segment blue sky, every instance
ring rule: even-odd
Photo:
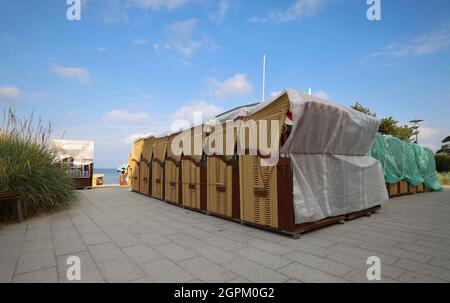
[[[351,105],[357,101],[371,108],[379,117],[392,116],[403,123],[415,118],[424,118],[422,142],[436,150],[443,136],[450,135],[450,2],[446,0],[381,0],[381,21],[369,21],[366,16],[368,6],[365,0],[285,0],[281,1],[191,0],[83,0],[80,22],[66,19],[67,0],[0,0],[0,107],[14,104],[17,113],[25,115],[33,112],[54,123],[54,138],[95,140],[96,167],[115,167],[127,161],[133,139],[140,135],[159,134],[169,129],[173,120],[183,118],[191,119],[190,112],[201,109],[208,116],[235,106],[261,100],[261,63],[263,54],[267,55],[266,96],[288,87],[306,91],[311,86],[313,93],[345,105]]]

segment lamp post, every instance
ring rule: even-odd
[[[420,127],[419,123],[424,121],[421,119],[413,119],[415,120],[411,120],[410,123],[413,123],[413,126],[410,127],[414,130],[413,131],[412,135],[415,135],[415,144],[418,144],[419,126]]]

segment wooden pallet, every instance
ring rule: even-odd
[[[390,184],[386,183],[386,187],[388,192],[389,198],[393,198],[397,197],[402,196],[413,194],[430,192],[430,190],[422,183],[416,186],[413,185],[408,183],[408,182],[404,180],[400,182],[395,184]]]

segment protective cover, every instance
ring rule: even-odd
[[[390,146],[390,149],[393,153],[397,162],[398,167],[402,175],[404,180],[408,181],[411,184],[416,186],[423,182],[423,179],[418,169],[412,144],[394,137],[390,137],[387,141]]]
[[[440,185],[436,171],[436,167],[435,156],[434,152],[430,149],[422,145],[412,144],[415,156],[418,169],[423,179],[424,185],[430,189],[437,191],[441,191],[442,189],[441,185]]]
[[[374,141],[380,122],[375,118],[356,111],[313,96],[300,93],[294,90],[286,90],[270,101],[260,104],[258,108],[264,107],[283,95],[287,94],[290,102],[293,119],[292,132],[280,150],[281,154],[289,154],[292,160],[294,193],[293,198],[296,224],[311,222],[330,217],[359,211],[379,205],[388,198],[381,165],[377,160],[368,156]]]
[[[370,153],[371,156],[379,160],[382,165],[386,182],[393,184],[397,183],[402,180],[406,180],[413,185],[418,185],[422,182],[428,188],[436,191],[441,189],[437,176],[434,157],[434,153],[428,148],[424,146],[410,143],[388,135],[377,134],[375,143]]]
[[[93,163],[94,155],[94,141],[64,140],[52,140],[52,149],[56,151],[57,157],[56,161],[61,161],[67,158],[74,158],[73,165],[88,165]]]
[[[391,148],[391,146],[388,142],[388,136],[377,134],[376,139],[372,148],[370,152],[370,156],[380,161],[383,168],[384,177],[386,182],[390,184],[395,184],[401,181],[403,178],[401,171],[397,164],[398,162]]]
[[[244,117],[248,115],[252,110],[252,108],[255,108],[260,103],[255,103],[251,104],[238,107],[226,112],[219,115],[215,117],[212,121],[218,121],[223,123],[230,120],[234,120],[240,117]]]

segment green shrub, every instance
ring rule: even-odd
[[[449,172],[450,170],[450,155],[441,153],[435,155],[436,165],[436,170],[439,172]]]
[[[439,181],[441,185],[450,185],[450,172],[446,172],[448,173],[438,173],[438,175]]]
[[[4,112],[3,126],[0,129],[0,191],[15,191],[20,192],[24,206],[24,214],[29,216],[38,213],[51,211],[57,207],[66,205],[71,200],[75,197],[72,180],[61,169],[59,165],[54,165],[56,155],[56,151],[52,151],[49,146],[48,141],[51,131],[51,125],[44,126],[40,118],[35,124],[32,114],[28,119],[21,119],[16,117],[14,110],[11,108]]]

